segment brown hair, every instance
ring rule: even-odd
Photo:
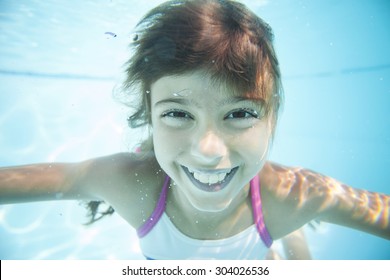
[[[137,25],[133,43],[134,53],[127,65],[126,73],[127,79],[124,84],[125,93],[130,95],[135,94],[137,102],[134,107],[134,99],[126,103],[136,110],[128,119],[131,128],[150,125],[150,88],[153,83],[164,76],[178,75],[199,70],[205,71],[214,81],[225,84],[234,90],[250,98],[260,99],[264,101],[266,112],[272,116],[273,131],[276,124],[279,108],[282,102],[282,90],[279,66],[272,43],[273,35],[270,26],[252,12],[244,5],[238,2],[230,0],[172,0],[158,6],[145,15]]]

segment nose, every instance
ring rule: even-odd
[[[226,144],[222,135],[215,131],[212,130],[208,130],[203,133],[200,132],[198,137],[193,137],[193,142],[191,154],[202,164],[207,164],[211,165],[216,164],[225,156],[227,155],[228,150]]]

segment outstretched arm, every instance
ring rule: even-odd
[[[363,231],[388,239],[390,239],[390,196],[384,194],[357,189],[351,187],[343,184],[338,183],[338,184],[329,187],[330,191],[334,193],[327,204],[330,206],[319,218],[323,221],[333,223],[353,228]],[[324,206],[326,207],[326,202]]]
[[[92,159],[77,163],[52,163],[0,168],[0,204],[16,203],[49,200],[67,199],[82,200],[103,200],[113,207],[115,211],[133,226],[137,228],[150,213],[154,208],[162,184],[165,177],[153,155],[146,155],[138,156],[127,153],[116,154]]]
[[[121,153],[74,163],[46,163],[0,168],[0,204],[27,202],[48,200],[67,199],[81,200],[86,199],[91,200],[108,198],[115,193],[112,189],[126,185],[134,185],[133,179],[129,170],[136,169],[137,163],[126,153]]]
[[[310,221],[316,219],[349,227],[385,238],[390,240],[390,196],[384,194],[357,189],[351,187],[339,182],[332,178],[306,169],[285,167],[271,163],[266,165],[262,174],[265,181],[265,187],[262,191],[266,197],[264,204],[267,212],[266,223],[270,225],[271,231],[271,235],[275,238],[279,238],[295,230]]]
[[[45,163],[43,164],[38,164],[9,167],[0,168],[0,204],[27,202],[47,200],[66,199],[83,199],[85,195],[77,186],[81,179],[83,171],[84,165],[80,163]]]

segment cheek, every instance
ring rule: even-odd
[[[261,127],[256,127],[249,129],[235,139],[235,145],[242,155],[253,161],[254,160],[264,160],[269,148],[270,138],[271,134],[269,132],[267,126],[259,126]]]
[[[181,151],[185,149],[187,137],[184,135],[174,130],[168,128],[161,123],[157,124],[153,127],[153,143],[155,152],[157,157],[168,158],[175,157]]]

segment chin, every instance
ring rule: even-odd
[[[202,212],[212,213],[216,213],[223,212],[227,207],[228,209],[228,205],[221,207],[216,207],[210,206],[212,207],[201,205],[203,206],[200,206],[193,204],[193,207],[199,211]]]
[[[225,196],[229,194],[223,194],[225,195],[218,197],[219,196],[216,192],[211,194],[206,192],[201,195],[200,196],[192,193],[193,194],[187,194],[187,198],[188,202],[189,203],[197,210],[202,212],[215,213],[222,212],[228,208],[231,204],[234,198],[233,198],[229,195],[229,197]]]

